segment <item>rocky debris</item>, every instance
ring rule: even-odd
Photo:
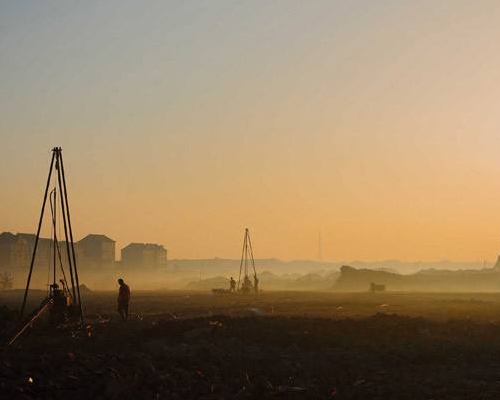
[[[70,397],[74,400],[94,398],[121,399],[355,399],[474,398],[479,392],[483,399],[497,398],[500,385],[497,361],[500,354],[500,330],[498,325],[456,320],[444,323],[380,313],[364,319],[334,319],[251,315],[242,317],[215,316],[189,319],[174,318],[167,314],[165,319],[136,319],[125,323],[96,314],[93,320],[93,335],[71,335],[68,327],[55,330],[48,326],[41,326],[13,346],[3,348],[0,360],[0,391],[7,398],[33,399],[38,398],[62,399]]]

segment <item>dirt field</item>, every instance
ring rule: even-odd
[[[116,293],[93,292],[85,295],[85,311],[92,328],[91,338],[69,327],[55,329],[42,322],[11,347],[3,347],[0,365],[0,390],[11,398],[86,399],[90,398],[145,399],[245,399],[249,398],[324,399],[498,399],[500,391],[500,294],[416,294],[404,293],[349,294],[278,292],[248,296],[179,292],[133,292],[130,321],[122,324],[115,311]],[[10,308],[19,307],[22,293],[0,294],[0,303]],[[30,307],[38,302],[34,295]]]

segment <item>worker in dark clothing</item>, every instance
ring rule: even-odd
[[[254,276],[254,289],[255,293],[258,293],[259,290],[258,285],[259,285],[259,281],[256,274]]]
[[[252,283],[248,275],[245,275],[243,282],[241,286],[241,292],[245,294],[247,294],[251,292],[252,288],[253,288]]]
[[[128,309],[130,297],[130,290],[129,285],[125,284],[124,280],[120,278],[118,281],[119,285],[120,285],[119,289],[118,300],[118,311],[123,321],[126,321],[128,318]]]
[[[236,282],[233,278],[232,276],[230,279],[230,292],[235,292],[236,290]]]

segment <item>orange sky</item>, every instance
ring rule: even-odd
[[[132,1],[61,5],[50,1],[15,4],[0,1],[0,75],[3,87],[0,96],[0,231],[35,232],[52,146],[63,146],[75,234],[78,239],[88,233],[104,233],[116,240],[119,249],[131,241],[161,243],[170,250],[169,258],[239,257],[245,227],[250,227],[255,256],[287,259],[318,258],[318,236],[321,231],[324,260],[423,260],[494,261],[500,249],[500,164],[497,160],[500,138],[498,114],[500,56],[498,51],[500,6],[496,1],[418,1],[277,1],[149,2],[146,6]]]

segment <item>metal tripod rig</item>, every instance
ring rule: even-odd
[[[248,292],[255,287],[250,283],[249,276],[249,269],[253,269],[254,282],[258,281],[256,272],[252,246],[248,227],[246,228],[244,238],[239,273],[237,289],[244,292]],[[243,274],[243,281],[242,278],[242,272]]]
[[[61,294],[67,291],[72,301],[71,308],[73,316],[78,316],[80,320],[82,328],[86,326],[83,313],[74,245],[67,191],[62,154],[62,148],[56,147],[52,149],[52,156],[42,204],[40,217],[33,250],[21,312],[23,318],[31,279],[34,266],[47,199],[49,198],[52,214],[52,225],[54,234],[53,238],[54,252],[54,261],[53,270],[54,281],[51,287],[49,296],[42,304],[49,302],[53,302],[57,303]],[[60,200],[60,211],[63,221],[67,261],[70,277],[71,286],[69,289],[62,265],[61,256],[56,233],[56,210],[57,194],[59,194]],[[61,263],[61,268],[64,278],[60,280],[63,286],[62,290],[58,288],[56,281],[56,255]],[[55,183],[55,188],[49,193],[49,188],[53,172],[56,176]]]

